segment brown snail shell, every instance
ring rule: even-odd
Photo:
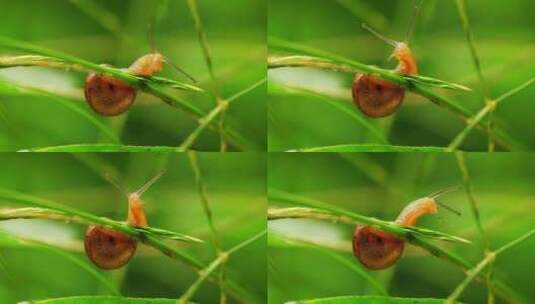
[[[389,115],[396,111],[403,101],[405,90],[400,86],[393,83],[373,76],[368,74],[360,74],[355,77],[352,88],[352,94],[355,105],[366,115],[375,118],[384,117]]]
[[[86,78],[85,87],[85,98],[90,107],[96,112],[104,116],[115,116],[123,113],[131,106],[135,99],[137,94],[135,88],[120,80],[106,75],[92,73]]]
[[[352,241],[354,256],[367,268],[373,270],[385,269],[393,265],[402,256],[405,241],[394,234],[377,229],[370,226],[362,226],[358,225],[355,230]],[[427,214],[434,214],[438,212],[437,204],[435,200],[436,196],[431,196],[418,199],[407,205],[398,216],[395,223],[406,226],[414,226],[420,217]],[[438,192],[440,194],[445,192]]]
[[[88,256],[91,261],[101,269],[110,270],[119,268],[127,264],[136,251],[137,243],[134,239],[127,235],[117,231],[100,226],[92,225],[87,230],[84,242],[86,255]]]
[[[354,254],[364,266],[371,270],[383,269],[387,268],[394,264],[402,255],[404,248],[404,241],[394,235],[374,228],[369,226],[357,226],[356,230],[353,237],[353,250]]]
[[[354,79],[352,87],[352,95],[354,103],[365,115],[374,118],[378,118],[387,116],[395,112],[401,104],[404,98],[405,88],[402,87],[390,81],[384,80],[369,74],[357,74]],[[395,48],[392,56],[398,60],[398,64],[394,71],[402,75],[416,75],[418,71],[416,61],[410,49],[406,43],[402,42],[395,42]]]

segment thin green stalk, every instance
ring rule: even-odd
[[[297,53],[290,56],[278,56],[273,55],[268,57],[268,68],[297,67],[314,67],[349,73],[366,72],[390,81],[394,82],[418,93],[418,91],[413,88],[413,84],[420,84],[432,87],[438,87],[456,90],[471,91],[468,87],[458,84],[430,77],[418,75],[414,76],[401,75],[393,71],[377,67],[378,66],[369,65],[321,50],[295,43],[290,42],[274,37],[270,37],[268,41],[268,47],[280,50]]]
[[[97,22],[103,27],[118,37],[121,37],[120,22],[119,18],[98,4],[98,2],[92,1],[74,0],[70,0],[71,4],[72,3],[88,16]]]
[[[223,250],[220,237],[216,228],[215,224],[213,220],[213,216],[206,190],[206,185],[203,178],[202,171],[201,171],[196,153],[192,151],[188,151],[187,155],[194,174],[198,192],[203,208],[212,236],[212,240],[214,247],[216,256],[220,256]],[[221,263],[219,278],[220,286],[221,290],[220,297],[222,302],[226,301],[226,294],[223,288],[224,275],[225,271],[225,264],[226,258]]]
[[[465,128],[454,138],[447,148],[447,152],[451,152],[456,151],[465,140],[466,138],[476,126],[480,124],[482,120],[488,113],[493,112],[497,105],[495,101],[489,101],[480,111],[471,118],[467,120],[467,124]],[[488,125],[487,128],[488,131]]]
[[[188,4],[193,20],[194,18],[195,27],[197,31],[199,43],[201,46],[206,65],[209,71],[210,76],[215,86],[215,97],[217,105],[219,106],[225,102],[221,97],[219,90],[219,84],[213,68],[212,58],[206,34],[201,17],[199,12],[197,0],[188,0]],[[218,125],[221,135],[224,126],[226,107],[225,105],[222,105],[220,118]],[[227,145],[225,139],[222,135],[220,138],[220,148],[221,152],[226,151]]]
[[[54,220],[84,224],[99,224],[127,234],[154,248],[170,258],[179,260],[185,263],[197,271],[205,267],[199,260],[169,245],[165,240],[175,240],[197,242],[202,240],[182,234],[152,227],[138,228],[134,228],[122,222],[115,221],[107,218],[95,216],[48,200],[21,194],[8,190],[0,189],[0,199],[8,200],[11,202],[20,203],[32,206],[37,206],[37,208],[0,209],[0,220],[21,219],[43,219]],[[252,299],[251,294],[233,281],[228,279],[223,284],[226,291],[236,299]],[[207,278],[211,281],[219,283],[219,278],[211,275]]]
[[[285,41],[274,37],[269,37],[269,45],[271,48],[299,54],[304,54],[309,56],[272,56],[268,57],[268,68],[295,67],[312,67],[331,70],[353,74],[359,71],[369,73],[373,75],[398,84],[413,92],[426,98],[430,101],[466,119],[474,115],[472,111],[448,98],[437,94],[430,89],[432,87],[439,87],[460,90],[470,90],[467,88],[457,84],[429,77],[421,76],[402,76],[392,71],[365,64],[334,54],[298,44]],[[506,148],[510,149],[514,148],[523,150],[528,149],[525,144],[520,142],[502,129],[496,126],[490,136]],[[488,132],[486,124],[480,122],[477,126]]]
[[[482,71],[479,56],[475,44],[473,33],[471,28],[466,10],[465,0],[456,0],[456,4],[458,11],[466,36],[467,42],[469,46],[472,59],[478,76],[483,94],[486,99],[489,99],[490,97],[484,77]]]
[[[480,124],[487,114],[492,114],[498,105],[504,100],[528,87],[535,82],[535,78],[531,78],[531,79],[527,81],[507,92],[503,94],[495,100],[488,100],[485,106],[476,114],[472,118],[468,119],[468,123],[466,127],[457,135],[447,148],[448,152],[452,152],[458,149],[459,146],[464,142],[466,138],[475,127]]]
[[[194,144],[199,137],[203,132],[213,121],[217,116],[223,114],[233,101],[242,96],[248,93],[256,88],[266,82],[266,77],[243,90],[239,92],[225,100],[223,100],[209,113],[205,116],[199,120],[200,122],[199,126],[183,141],[179,148],[185,151],[189,150]]]
[[[343,210],[339,208],[329,206],[325,203],[305,198],[295,195],[288,195],[288,193],[276,190],[268,190],[268,199],[271,201],[279,201],[293,204],[309,206],[318,206],[321,210],[309,208],[269,208],[268,219],[273,220],[287,218],[303,218],[330,221],[336,223],[342,223],[352,225],[358,223],[371,225],[396,234],[401,237],[405,238],[408,242],[425,250],[434,256],[451,263],[459,267],[463,270],[472,269],[473,265],[461,257],[451,252],[436,245],[421,235],[415,234],[405,235],[399,234],[388,227],[390,225],[382,225],[381,221],[374,218],[366,217]],[[513,301],[512,298],[522,303],[524,296],[520,295],[509,286],[495,279],[494,284],[496,294],[504,299]],[[478,275],[478,280],[484,280],[484,277]]]
[[[391,145],[371,144],[342,144],[340,145],[326,146],[303,148],[286,151],[289,152],[367,152],[365,153],[374,152],[447,152],[447,149],[442,147],[420,146],[395,146]]]
[[[125,145],[103,144],[75,144],[71,145],[55,146],[48,147],[34,148],[21,150],[18,152],[69,152],[73,153],[78,152],[157,152],[166,153],[185,152],[182,148],[178,147],[158,146],[129,146]]]
[[[495,100],[496,103],[499,104],[504,100],[518,93],[524,89],[535,83],[535,76],[527,81],[516,87],[505,93],[501,95],[497,98]]]
[[[498,255],[511,248],[519,244],[529,238],[535,235],[535,229],[532,229],[532,230],[528,232],[516,239],[506,244],[499,248],[500,249],[495,250],[495,254]]]
[[[287,203],[303,205],[313,207],[311,208],[268,208],[268,220],[273,220],[293,218],[303,218],[330,221],[336,223],[341,223],[353,225],[362,224],[366,224],[394,234],[410,242],[415,236],[419,236],[447,241],[470,244],[468,240],[455,236],[440,232],[422,228],[401,226],[393,222],[383,221],[378,219],[357,214],[332,206],[323,202],[316,201],[276,190],[270,190],[269,200],[283,201]]]
[[[483,228],[480,217],[478,206],[473,193],[473,188],[470,179],[468,168],[465,161],[464,154],[461,152],[456,152],[455,154],[459,168],[461,173],[466,194],[470,203],[471,210],[479,233],[481,238],[482,246],[482,251],[483,255],[487,255],[491,252],[489,240]],[[488,270],[485,277],[488,291],[488,297],[489,301],[494,298],[492,280],[491,281],[492,273],[492,267],[489,267],[489,272]],[[494,260],[488,262],[492,265]]]
[[[386,16],[382,14],[382,11],[376,9],[372,6],[366,2],[347,0],[338,0],[337,2],[343,7],[352,13],[361,20],[367,24],[371,25],[371,27],[376,29],[380,31],[386,30],[388,26],[389,22]]]
[[[493,252],[488,252],[485,258],[473,268],[467,271],[467,276],[463,282],[457,286],[455,290],[451,293],[446,302],[448,304],[452,304],[457,302],[457,300],[468,286],[488,265],[492,265],[498,255],[527,239],[535,234],[535,229],[532,230],[518,238],[512,241],[501,247],[497,250]]]
[[[146,78],[139,77],[123,72],[122,70],[98,65],[67,55],[59,53],[61,57],[55,57],[58,53],[54,51],[43,49],[39,47],[0,36],[0,47],[5,46],[29,52],[35,52],[44,56],[29,55],[27,56],[16,56],[0,57],[0,68],[4,68],[20,66],[37,66],[67,69],[82,72],[90,72],[94,71],[110,75],[130,83],[148,93],[160,98],[164,102],[171,106],[179,108],[184,108],[189,113],[197,117],[202,117],[208,114],[195,106],[168,92],[165,88],[202,92],[201,88],[162,77],[154,76]],[[251,143],[234,130],[229,127],[225,130],[221,130],[216,126],[210,125],[207,127],[215,127],[221,132],[228,142],[238,146],[251,145]]]
[[[56,61],[62,62],[76,66],[82,67],[92,71],[109,75],[126,82],[148,93],[160,98],[165,102],[172,106],[180,108],[189,113],[199,116],[204,114],[202,110],[192,104],[181,99],[173,95],[168,93],[164,87],[156,81],[149,78],[145,78],[133,75],[119,69],[97,64],[91,62],[77,57],[41,47],[28,43],[3,36],[0,36],[0,47],[3,47],[44,56],[51,57]]]
[[[197,191],[202,204],[203,208],[212,236],[212,240],[213,244],[216,249],[216,254],[221,248],[221,243],[220,238],[213,220],[213,215],[207,195],[206,190],[206,185],[204,181],[203,176],[199,164],[196,152],[190,151],[187,154],[191,167],[195,177],[195,181],[197,186]]]
[[[220,266],[224,264],[229,258],[232,254],[252,243],[265,235],[266,235],[267,231],[265,230],[236,245],[230,249],[226,251],[220,252],[217,258],[205,268],[199,271],[200,276],[186,291],[180,298],[178,301],[179,304],[183,304],[188,303],[195,294],[202,284],[208,277],[212,273]]]
[[[483,249],[483,252],[490,250],[490,246],[488,238],[483,228],[482,221],[481,223],[479,208],[474,196],[472,184],[470,181],[470,177],[467,165],[465,160],[464,153],[460,152],[456,152],[455,155],[460,172],[462,177],[464,189],[467,197],[469,201],[472,214],[477,228],[480,235],[482,245]]]
[[[59,204],[52,201],[6,189],[0,189],[0,198],[14,203],[18,203],[36,207],[50,209],[68,215],[74,216],[95,224],[99,224],[124,233],[129,235],[152,247],[156,248],[166,255],[179,260],[193,267],[201,268],[202,264],[195,258],[175,248],[170,246],[158,235],[146,228],[135,228],[125,223],[98,216],[78,210],[74,208]]]
[[[213,69],[213,65],[206,35],[202,21],[199,13],[197,0],[188,0],[188,6],[193,19],[194,20],[195,26],[198,36],[199,43],[202,49],[203,54],[205,62],[207,66],[210,76],[215,83],[216,77]]]

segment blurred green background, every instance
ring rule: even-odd
[[[355,154],[314,153],[310,154],[276,153],[269,156],[269,189],[281,190],[325,202],[356,213],[385,220],[393,220],[408,203],[438,190],[463,183],[454,154],[383,153],[371,154]],[[282,303],[286,301],[350,295],[374,295],[374,289],[346,265],[317,249],[281,246],[271,240],[271,233],[326,245],[339,250],[326,249],[332,252],[339,252],[347,263],[361,268],[351,251],[351,240],[355,227],[323,221],[301,219],[269,220],[268,265],[268,291],[269,303]],[[470,153],[465,156],[483,226],[490,240],[490,247],[494,250],[534,228],[535,193],[533,186],[535,171],[532,154],[492,154]],[[382,271],[365,271],[378,281],[392,297],[431,298],[446,298],[465,277],[460,268],[415,246],[406,245],[404,255],[393,267]],[[417,226],[456,235],[472,241],[471,245],[440,242],[435,243],[475,264],[482,259],[479,236],[464,190],[459,190],[440,197],[438,201],[461,212],[461,217],[440,208],[438,214],[423,216]],[[535,292],[532,287],[533,267],[532,259],[535,252],[535,238],[532,237],[498,256],[494,268],[494,277],[508,284],[530,304],[535,300]],[[483,284],[472,282],[459,300],[465,303],[486,303],[487,290]],[[269,207],[285,207],[284,203],[269,200]]]
[[[101,176],[106,173],[114,176],[131,191],[136,190],[159,170],[167,168],[166,174],[143,195],[149,224],[154,227],[184,233],[206,240],[204,244],[170,243],[208,265],[215,257],[209,229],[186,154],[135,154],[57,154],[53,155],[5,154],[1,156],[0,187],[48,199],[97,215],[119,220],[126,220],[127,199]],[[264,230],[266,226],[265,213],[266,208],[265,187],[266,183],[265,154],[231,154],[202,153],[197,156],[205,180],[207,195],[212,208],[214,221],[222,239],[223,248],[227,250]],[[8,246],[0,240],[0,303],[14,303],[19,301],[71,296],[109,294],[102,284],[70,260],[47,250],[16,246]],[[178,298],[199,276],[186,264],[169,258],[147,246],[139,244],[136,254],[125,268],[110,272],[101,271],[121,292],[125,296]],[[34,239],[56,246],[90,264],[83,251],[83,238],[87,227],[79,225],[47,220],[12,220],[0,223],[1,230],[19,238]],[[227,277],[238,284],[255,299],[253,303],[264,303],[266,298],[265,236],[231,255],[227,265]],[[219,286],[206,281],[193,299],[197,303],[219,303]],[[0,208],[25,207],[6,201],[0,201]],[[230,299],[228,303],[237,303]]]
[[[136,59],[150,51],[147,35],[147,26],[155,16],[162,16],[154,28],[157,49],[197,79],[206,93],[172,91],[178,96],[191,102],[207,112],[215,106],[215,99],[211,93],[215,87],[210,79],[190,12],[186,1],[112,0],[24,0],[18,1],[0,0],[3,16],[0,22],[0,35],[6,36],[76,56],[97,63],[106,63],[118,67],[127,67]],[[244,0],[230,1],[204,0],[199,2],[199,9],[212,55],[213,64],[222,97],[230,97],[265,77],[266,0]],[[119,136],[123,144],[177,146],[198,126],[197,120],[187,113],[171,107],[151,95],[141,94],[127,113],[115,118],[101,118],[91,111],[83,99],[83,83],[86,75],[59,69],[27,68],[12,68],[0,71],[0,80],[23,86],[40,88],[66,96],[66,101],[91,114],[108,126]],[[78,114],[66,108],[55,99],[44,97],[12,95],[0,90],[0,150],[14,150],[37,147],[86,143],[98,143],[107,141],[100,131]],[[244,139],[241,146],[231,146],[235,150],[265,150],[266,143],[265,104],[265,89],[261,87],[243,96],[232,105],[226,114],[228,125]],[[207,129],[193,148],[199,150],[219,151],[219,134]],[[160,75],[186,82],[186,78],[167,66]],[[0,48],[0,55],[15,55],[13,51]],[[98,5],[96,11],[86,10],[87,5]]]
[[[278,38],[323,50],[360,62],[391,69],[398,63],[387,60],[393,49],[362,28],[361,24],[366,23],[386,36],[399,41],[404,39],[412,14],[412,0],[269,0],[268,37]],[[490,95],[493,99],[534,77],[535,63],[531,58],[535,52],[535,21],[531,14],[535,9],[535,3],[531,0],[504,1],[466,0],[467,10],[484,74],[488,84]],[[483,107],[483,97],[456,6],[454,1],[424,0],[410,44],[417,60],[420,74],[469,86],[473,92],[454,91],[434,88],[432,90],[474,111]],[[358,144],[375,142],[368,131],[345,114],[318,98],[279,94],[270,89],[268,116],[269,134],[269,149],[273,151],[351,143]],[[397,113],[387,118],[368,120],[379,127],[393,145],[446,146],[466,125],[457,115],[417,95],[409,93]],[[270,69],[268,80],[272,83],[317,91],[361,116],[352,102],[350,89],[353,79],[352,75],[308,68]],[[495,111],[495,123],[529,148],[535,147],[535,139],[532,135],[535,125],[532,115],[535,111],[535,87],[531,87],[504,101]],[[486,151],[488,139],[481,130],[474,130],[461,148],[465,150]],[[270,48],[269,54],[287,54]]]

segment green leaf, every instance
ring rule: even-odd
[[[137,228],[143,230],[144,230],[154,235],[156,235],[164,238],[173,240],[177,241],[181,241],[199,243],[203,243],[204,241],[200,239],[180,233],[153,227],[147,227],[143,228]]]
[[[70,261],[92,276],[97,280],[103,284],[109,291],[115,295],[120,295],[120,292],[116,288],[101,272],[97,271],[94,267],[78,257],[66,251],[47,244],[42,243],[38,241],[22,239],[8,233],[4,231],[0,230],[0,246],[11,247],[38,248],[44,250],[49,251],[57,255],[61,256]]]
[[[424,85],[459,90],[471,91],[471,89],[461,85],[426,76],[414,75],[411,76],[401,75],[390,70],[384,69],[371,65],[369,65],[335,54],[296,43],[287,41],[274,37],[269,37],[268,44],[270,48],[312,56],[314,56],[308,59],[319,61],[328,61],[347,65],[354,69],[352,73],[359,71],[366,72],[371,74],[378,75],[385,79],[393,81],[401,85],[408,86],[412,83],[416,82]]]
[[[340,102],[314,91],[306,89],[301,88],[297,88],[285,86],[273,83],[270,83],[268,87],[269,94],[290,94],[302,96],[306,97],[310,97],[321,100],[332,107],[350,117],[358,124],[370,131],[377,140],[379,142],[382,144],[389,144],[388,140],[383,133],[383,131],[374,124],[370,122],[370,120],[357,112],[353,109],[351,109],[344,104]]]
[[[92,124],[98,129],[102,131],[113,143],[120,144],[120,141],[116,134],[106,125],[93,114],[80,108],[76,103],[76,101],[67,99],[59,95],[57,95],[34,88],[22,87],[16,84],[0,79],[0,93],[8,95],[19,96],[28,96],[49,98],[57,102],[66,108],[78,114]]]
[[[346,257],[331,250],[312,243],[301,240],[287,238],[275,232],[270,231],[268,235],[268,245],[271,247],[299,247],[306,248],[318,251],[339,263],[360,277],[376,290],[377,294],[383,295],[387,295],[388,293],[380,283],[358,264],[348,260]]]
[[[422,237],[446,241],[463,243],[467,244],[472,243],[465,239],[447,234],[442,232],[416,227],[409,227],[401,226],[393,222],[385,221],[351,212],[328,203],[304,197],[279,190],[273,189],[268,189],[268,199],[271,201],[276,201],[288,203],[294,205],[310,207],[319,209],[319,213],[323,213],[325,215],[332,215],[340,217],[347,217],[358,223],[366,224],[393,233],[414,243],[419,236]],[[318,213],[318,210],[310,209],[309,212]]]
[[[369,144],[340,144],[342,145],[325,146],[308,148],[304,148],[286,151],[289,152],[446,152],[447,149],[443,147],[421,146],[395,146],[391,145]]]
[[[287,302],[287,304],[353,304],[357,303],[376,304],[433,304],[444,303],[445,299],[421,298],[403,298],[395,297],[373,296],[342,296],[340,297],[325,298],[319,299],[301,300],[297,301]]]
[[[183,149],[178,147],[160,146],[130,146],[126,145],[106,144],[76,144],[72,145],[56,146],[37,148],[27,149],[19,151],[20,152],[165,152],[169,153],[172,152],[183,152]]]
[[[151,298],[128,298],[124,297],[102,296],[79,296],[75,297],[71,297],[30,301],[21,302],[18,304],[177,304],[177,299]]]

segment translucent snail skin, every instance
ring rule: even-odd
[[[393,265],[402,256],[405,241],[394,234],[369,226],[362,226],[358,225],[355,230],[352,242],[354,256],[367,268],[373,270],[378,270],[385,269]],[[440,195],[450,191],[452,189],[448,189],[429,196],[418,199],[408,204],[401,212],[395,221],[397,224],[410,227],[415,225],[420,217],[429,214],[434,214],[438,212],[438,208],[436,198]]]
[[[87,230],[84,241],[85,252],[89,259],[98,267],[105,270],[111,270],[120,268],[127,264],[134,254],[137,248],[137,240],[126,234],[100,225],[90,225]],[[141,228],[148,226],[148,223],[141,198],[142,194],[155,182],[164,174],[161,172],[143,185],[140,189],[132,193],[126,193],[128,200],[128,210],[127,223],[132,226]]]
[[[405,93],[405,89],[397,84],[379,78],[370,74],[356,74],[352,86],[352,95],[354,103],[362,113],[372,118],[381,118],[392,114],[399,108],[403,101]],[[395,58],[399,63],[393,71],[401,75],[417,75],[418,71],[416,60],[408,44],[410,37],[415,26],[421,2],[417,5],[415,0],[414,3],[413,15],[404,41],[402,42],[393,40],[385,37],[364,24],[363,27],[377,37],[394,48],[391,58]]]
[[[361,112],[370,117],[375,118],[385,117],[395,112],[401,104],[404,98],[405,92],[404,88],[396,84],[369,74],[357,74],[354,79],[352,87],[352,95],[354,103],[360,110]],[[416,61],[407,43],[395,41],[384,37],[363,24],[363,26],[384,41],[393,46],[394,50],[391,56],[398,60],[398,64],[394,71],[399,74],[404,75],[416,75],[418,72]]]
[[[95,73],[90,73],[86,79],[84,90],[85,98],[89,106],[97,113],[103,116],[117,116],[127,111],[136,99],[136,89],[123,81],[106,75]],[[143,56],[138,59],[128,68],[125,71],[133,75],[145,77],[150,76],[162,70],[166,59],[159,53],[155,52]]]

